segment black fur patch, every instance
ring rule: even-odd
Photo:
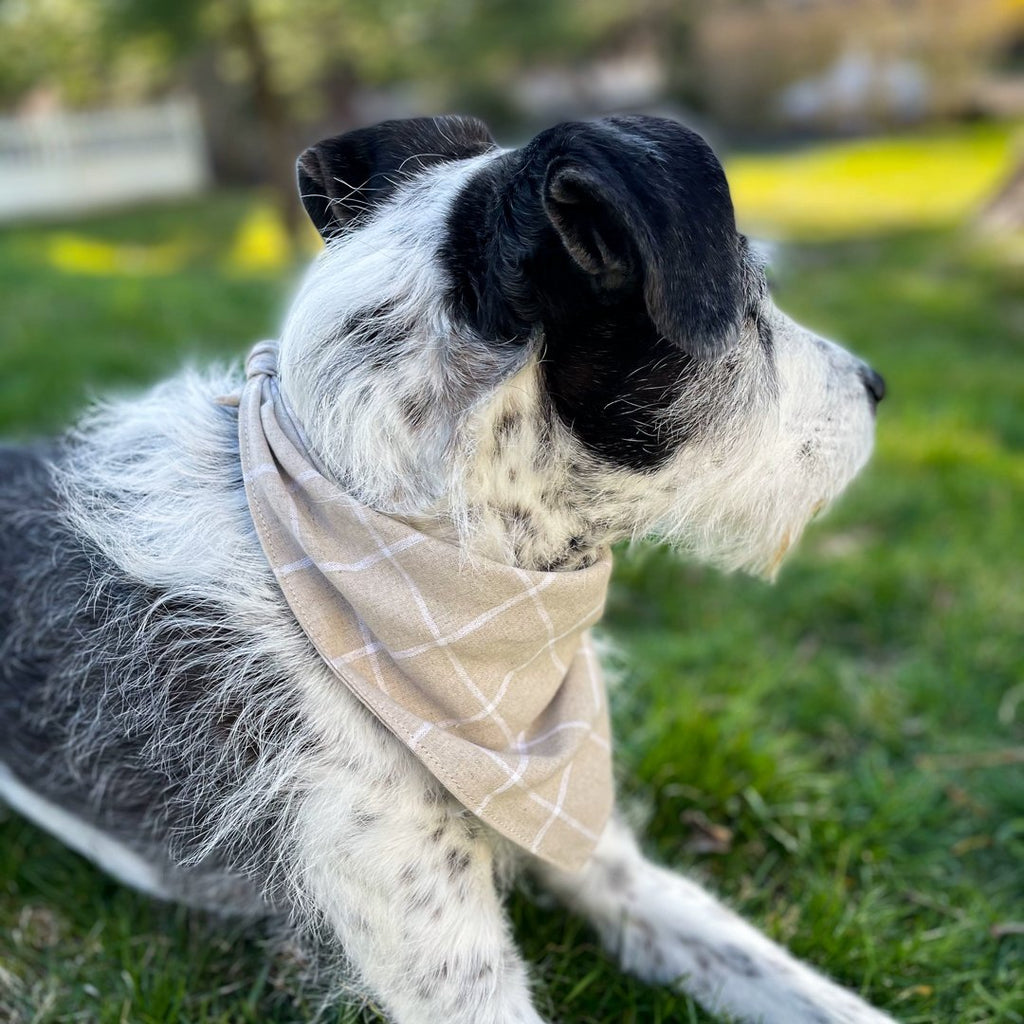
[[[355,311],[337,333],[338,339],[354,346],[364,356],[366,364],[375,369],[383,369],[391,364],[400,350],[409,328],[395,322],[393,303],[385,302]]]
[[[519,428],[522,419],[516,412],[505,411],[498,418],[494,424],[493,431],[495,443],[499,450],[512,439]]]
[[[743,251],[722,169],[703,139],[674,122],[656,118],[631,117],[561,125],[541,134],[522,149],[500,155],[472,179],[454,203],[441,255],[453,281],[452,302],[456,313],[492,343],[523,343],[535,337],[542,338],[542,367],[552,408],[587,448],[609,462],[636,470],[655,468],[688,436],[685,423],[666,427],[665,412],[683,392],[696,366],[730,350],[746,311]]]
[[[324,140],[302,152],[297,163],[297,175],[300,197],[310,218],[321,234],[327,240],[365,219],[417,172],[436,164],[480,155],[496,145],[485,125],[473,118],[448,116],[388,121]]]

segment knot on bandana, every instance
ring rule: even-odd
[[[277,372],[275,343],[261,343],[250,354],[239,410],[240,453],[248,503],[264,553],[299,624],[332,672],[466,808],[498,832],[551,863],[573,871],[585,864],[610,815],[613,794],[606,693],[587,629],[602,615],[612,560],[607,555],[589,568],[562,572],[530,571],[474,556],[359,503],[321,472],[311,459],[300,426],[285,405]]]
[[[262,375],[277,377],[277,361],[278,347],[276,342],[270,341],[263,341],[254,346],[246,360],[245,369],[247,381]]]

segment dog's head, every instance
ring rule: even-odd
[[[501,150],[479,120],[448,117],[389,122],[321,142],[300,156],[299,191],[309,215],[327,243],[290,311],[282,338],[282,385],[318,456],[339,481],[370,505],[455,536],[478,551],[534,568],[584,565],[607,543],[626,536],[656,533],[721,564],[771,572],[812,515],[839,493],[869,457],[881,379],[851,354],[801,328],[773,307],[759,261],[736,230],[728,187],[720,163],[700,136],[672,121],[644,116],[557,125],[518,149]]]

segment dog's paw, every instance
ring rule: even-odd
[[[622,967],[649,983],[669,985],[688,994],[712,1012],[724,1014],[728,1019],[759,1024],[893,1024],[893,1019],[766,942],[753,945],[743,943],[741,935],[732,940],[727,936],[711,937],[697,929],[659,927],[644,920],[632,919],[623,922],[618,940]]]

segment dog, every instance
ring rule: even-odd
[[[565,869],[506,839],[464,805],[332,670],[298,622],[256,533],[239,448],[240,368],[183,372],[141,396],[98,404],[59,442],[0,453],[0,797],[122,882],[160,898],[237,914],[280,914],[399,1024],[538,1024],[526,966],[511,939],[500,899],[508,879],[523,871],[587,919],[626,972],[689,993],[715,1015],[780,1024],[891,1020],[782,950],[691,881],[645,859],[629,827],[613,812],[579,867]],[[870,457],[883,378],[850,353],[798,326],[771,304],[762,262],[736,228],[727,182],[712,149],[695,133],[671,120],[637,116],[556,125],[518,149],[501,149],[481,121],[457,116],[387,122],[319,142],[297,160],[300,199],[326,243],[284,318],[275,381],[318,471],[361,509],[499,567],[566,580],[594,568],[615,542],[652,535],[707,563],[770,576],[809,520],[840,493]]]

